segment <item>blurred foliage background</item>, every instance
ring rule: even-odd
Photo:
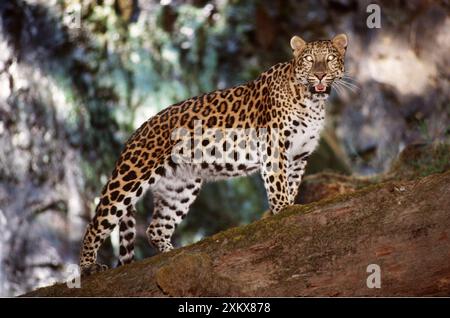
[[[0,295],[14,295],[64,279],[72,271],[68,264],[77,264],[80,240],[86,224],[91,217],[102,186],[107,179],[126,139],[146,119],[168,105],[201,93],[238,84],[255,78],[272,64],[291,59],[289,40],[295,33],[307,40],[329,38],[340,32],[346,32],[350,41],[346,65],[358,88],[331,96],[327,125],[320,146],[308,165],[308,174],[329,169],[348,174],[368,175],[385,171],[401,150],[408,144],[449,142],[449,73],[450,25],[448,1],[374,1],[338,0],[322,1],[152,0],[1,0],[0,8]],[[176,232],[175,245],[185,245],[220,230],[257,220],[268,207],[259,175],[206,185],[188,217]],[[139,203],[137,258],[147,257],[156,252],[146,243],[145,230],[151,215],[152,201],[150,193]],[[367,4],[377,2],[381,8],[381,29],[370,29],[366,26]],[[102,261],[112,265],[117,255],[117,237],[113,236],[101,252]]]

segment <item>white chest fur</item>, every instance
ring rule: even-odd
[[[296,127],[293,122],[289,124],[293,133],[288,140],[289,140],[291,145],[288,152],[288,156],[291,160],[299,155],[308,155],[312,153],[317,146],[320,138],[320,134],[324,124],[325,111],[324,108],[324,101],[317,101],[305,100],[306,107],[304,109],[295,119],[298,123]]]

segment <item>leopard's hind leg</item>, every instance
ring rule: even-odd
[[[176,228],[186,216],[189,210],[190,205],[194,202],[198,194],[202,184],[202,179],[198,178],[193,179],[171,176],[166,176],[160,180],[153,191],[154,197],[154,211],[152,216],[152,220],[147,230],[147,236],[150,244],[156,247],[161,252],[167,252],[173,249],[171,238]]]
[[[159,175],[147,173],[138,175],[133,169],[121,174],[116,169],[111,179],[104,188],[94,217],[87,227],[83,240],[80,258],[81,275],[86,275],[101,271],[108,267],[96,263],[98,249],[116,226],[125,221],[128,223],[134,209],[134,205],[146,190],[148,186],[157,182]],[[131,258],[132,245],[126,245],[127,252],[123,256],[124,261]],[[127,230],[126,234],[132,233]]]
[[[136,223],[135,216],[136,212],[133,206],[128,206],[127,212],[123,218],[120,223],[119,230],[119,259],[118,266],[130,263],[134,260],[134,245],[136,237]]]

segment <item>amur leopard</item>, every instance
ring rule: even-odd
[[[341,34],[330,40],[307,42],[295,35],[290,42],[294,57],[290,61],[275,65],[251,82],[227,89],[214,91],[170,106],[145,122],[128,140],[108,182],[104,187],[94,216],[87,228],[83,239],[80,263],[82,276],[103,270],[108,267],[96,263],[98,249],[114,228],[119,225],[120,249],[119,265],[131,262],[134,256],[135,225],[134,206],[138,199],[150,188],[154,198],[154,211],[147,232],[149,242],[163,253],[172,250],[171,237],[176,227],[186,216],[190,206],[198,194],[203,182],[237,176],[247,175],[260,171],[267,193],[270,209],[275,214],[294,202],[308,157],[317,146],[325,115],[325,104],[334,81],[344,77],[344,58],[347,46],[347,35]]]

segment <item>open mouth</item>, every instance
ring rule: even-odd
[[[326,92],[327,88],[324,84],[320,83],[314,86],[314,88],[315,92],[322,93]]]

